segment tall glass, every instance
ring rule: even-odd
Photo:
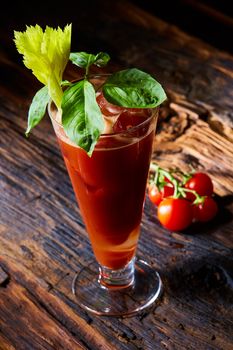
[[[135,255],[139,237],[141,220],[147,180],[154,136],[158,114],[158,108],[151,109],[138,125],[122,130],[101,135],[91,157],[83,150],[68,139],[60,122],[60,115],[52,102],[49,106],[49,113],[73,187],[77,200],[91,243],[95,258],[88,266],[80,271],[74,278],[72,288],[73,292],[77,297],[77,301],[84,309],[99,315],[110,315],[115,316],[132,315],[153,304],[160,294],[162,289],[162,284],[159,274],[145,261],[136,259]],[[101,87],[106,77],[102,76],[95,76],[91,79],[97,90]],[[106,125],[113,123],[113,117],[104,116]]]

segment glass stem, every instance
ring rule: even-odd
[[[118,289],[125,288],[130,286],[134,283],[135,263],[135,256],[124,268],[115,270],[103,266],[99,266],[99,276],[98,281],[103,288],[109,288]]]

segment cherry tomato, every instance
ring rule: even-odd
[[[158,218],[160,222],[163,226],[169,230],[174,231],[178,231],[186,229],[191,223],[193,218],[192,207],[191,203],[185,199],[179,198],[164,198],[158,207]]]
[[[200,172],[199,173],[195,173],[187,182],[186,181],[185,188],[192,190],[195,190],[199,195],[204,196],[211,196],[213,193],[213,184],[211,178],[207,174]],[[186,199],[193,201],[195,200],[195,195],[191,193],[186,192]]]
[[[216,201],[211,197],[206,197],[203,203],[197,205],[193,205],[193,216],[195,220],[202,222],[206,222],[212,220],[216,215],[218,211],[218,207]]]
[[[152,185],[149,186],[149,197],[152,203],[156,205],[160,205],[159,204],[162,200],[162,193],[158,190],[157,186],[152,184]]]
[[[174,192],[174,188],[166,185],[161,189],[161,191],[158,190],[157,186],[152,184],[152,185],[149,186],[149,197],[152,203],[158,206],[160,203],[164,198],[172,196]]]
[[[163,198],[169,197],[173,195],[174,193],[174,188],[173,186],[169,187],[171,186],[167,186],[165,185],[161,191],[163,196]]]

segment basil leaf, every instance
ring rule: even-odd
[[[70,55],[70,59],[72,62],[74,64],[82,68],[87,68],[87,69],[92,65],[94,64],[98,66],[98,67],[102,67],[106,65],[110,59],[110,57],[107,53],[101,52],[100,52],[96,55],[91,54],[84,52],[77,52],[75,53],[71,53]]]
[[[28,124],[26,132],[25,131],[26,136],[28,136],[32,128],[36,126],[42,119],[44,117],[47,105],[50,99],[47,86],[45,86],[39,90],[35,95],[30,106],[28,116]]]
[[[101,52],[99,53],[95,56],[95,60],[94,64],[98,66],[99,67],[104,67],[109,62],[110,58],[110,57],[107,53]]]
[[[82,148],[91,156],[92,153],[99,137],[103,131],[104,127],[104,121],[99,107],[96,101],[96,96],[94,88],[91,83],[84,79],[74,84],[66,90],[64,91],[61,108],[62,108],[62,123],[65,131],[70,140],[71,140],[77,145]]]
[[[146,73],[135,68],[124,70],[115,73],[110,76],[107,80],[103,86],[103,92],[106,99],[111,103],[119,106],[131,108],[153,108],[159,105],[166,99],[166,95],[162,87],[153,77]]]
[[[95,62],[96,58],[96,56],[92,54],[89,54],[85,52],[77,52],[75,53],[70,53],[70,59],[72,62],[74,64],[82,68],[87,68]]]

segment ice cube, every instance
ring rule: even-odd
[[[102,92],[98,92],[96,95],[96,100],[100,108],[102,113],[106,116],[110,117],[118,115],[126,109],[123,107],[117,106],[110,103],[106,100]]]
[[[145,121],[150,117],[151,111],[148,109],[135,109],[131,108],[133,109],[128,109],[125,111],[121,113],[113,127],[114,132],[120,132],[129,130],[131,128],[141,124]]]

